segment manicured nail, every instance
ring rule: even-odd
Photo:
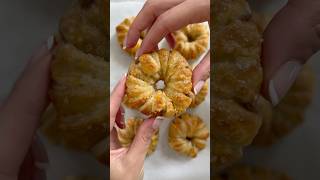
[[[161,123],[164,119],[164,117],[159,116],[157,117],[156,117],[152,125],[153,129],[156,130],[158,129]]]
[[[126,49],[127,47],[127,36],[126,36],[123,42],[123,49]]]
[[[294,60],[288,62],[280,67],[280,69],[276,72],[271,80],[270,79],[268,90],[269,92],[269,96],[273,106],[276,106],[286,94],[291,87],[295,81],[302,67],[302,64],[298,61]]]
[[[194,86],[194,92],[196,96],[200,91],[204,85],[205,83],[205,81],[201,80]]]
[[[55,41],[54,36],[50,36],[47,40],[47,49],[50,50],[53,48]]]
[[[141,46],[137,51],[135,55],[135,60],[137,60],[141,55]]]

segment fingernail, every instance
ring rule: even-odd
[[[153,129],[156,130],[158,129],[161,123],[164,119],[164,117],[159,116],[157,117],[156,117],[152,125]]]
[[[53,48],[55,41],[54,36],[50,36],[47,40],[47,49],[50,50]]]
[[[271,102],[273,106],[276,106],[285,95],[291,87],[295,81],[302,67],[302,64],[298,61],[294,60],[288,62],[280,67],[280,68],[275,74],[271,80],[270,80],[268,89]]]
[[[35,166],[40,170],[48,170],[50,166],[49,163],[41,162],[35,162]]]
[[[205,83],[205,81],[201,80],[194,86],[194,92],[196,96],[200,91],[204,85]]]
[[[123,49],[126,49],[127,47],[127,36],[126,36],[123,42]]]
[[[135,60],[136,60],[140,57],[141,53],[141,51],[140,53],[141,48],[139,48],[136,53],[135,56]]]

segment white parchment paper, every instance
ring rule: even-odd
[[[144,169],[144,176],[145,180],[178,180],[182,179],[187,180],[193,180],[197,179],[205,180],[210,178],[210,140],[208,139],[206,148],[198,153],[198,155],[195,159],[188,158],[178,154],[169,147],[167,139],[168,137],[168,131],[167,131],[170,120],[166,120],[161,125],[159,142],[156,151],[151,156],[146,159]],[[124,52],[118,44],[115,29],[116,26],[123,21],[126,17],[135,16],[144,4],[140,2],[118,2],[112,1],[110,8],[110,71],[110,90],[112,91],[113,88],[120,79],[124,73],[128,71],[129,64],[132,58]],[[210,95],[209,93],[206,99],[200,106],[189,112],[191,112],[201,117],[205,122],[208,128],[210,127],[209,121],[210,119]],[[141,115],[135,111],[126,108],[126,117],[139,116]],[[162,40],[160,47],[168,48],[166,42]],[[196,60],[193,64],[197,64],[200,60]]]

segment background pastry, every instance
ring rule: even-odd
[[[118,138],[123,147],[128,147],[132,142],[138,130],[138,129],[143,122],[143,119],[135,118],[129,118],[126,122],[126,128],[124,129],[118,129]],[[152,137],[151,140],[148,150],[147,155],[151,155],[156,149],[158,143],[159,135],[159,131],[156,131]]]
[[[204,149],[206,145],[206,141],[209,136],[209,131],[206,126],[203,122],[198,116],[189,114],[185,113],[173,120],[170,125],[169,128],[168,142],[170,147],[179,153],[180,153],[193,158],[197,156],[197,154],[200,150]]]
[[[197,95],[194,96],[192,102],[190,106],[190,108],[194,108],[196,107],[204,101],[207,95],[209,87],[208,89],[208,80],[207,80],[202,88]]]
[[[153,53],[141,55],[137,60],[132,62],[129,68],[126,83],[126,90],[124,99],[124,103],[131,108],[136,109],[146,115],[153,116],[161,116],[172,117],[183,113],[191,104],[193,95],[192,90],[192,84],[191,80],[192,76],[192,71],[190,66],[183,56],[179,52],[162,49]],[[164,83],[164,87],[157,87],[160,82]]]
[[[203,53],[204,53],[208,46],[209,38],[209,31],[206,25],[199,23],[195,24],[191,24],[173,33],[174,41],[175,39],[175,45],[174,49],[180,52],[187,60],[192,59],[194,59],[198,57]]]
[[[132,24],[135,17],[128,17],[130,18],[126,18],[116,27],[117,39],[119,44],[121,48],[125,50],[128,53],[132,56],[135,56],[136,52],[140,47],[143,39],[145,36],[145,32],[143,32],[140,34],[140,38],[138,39],[137,43],[134,47],[130,48],[126,48],[124,49],[124,41],[126,37],[130,27]]]

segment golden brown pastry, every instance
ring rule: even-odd
[[[274,143],[279,139],[288,134],[303,122],[304,118],[304,114],[306,109],[311,102],[313,94],[314,88],[314,84],[315,80],[314,78],[314,74],[310,67],[306,65],[302,70],[297,79],[287,94],[281,102],[277,106],[273,108],[271,104],[264,100],[264,102],[260,103],[259,109],[263,116],[263,124],[258,134],[255,138],[253,144],[261,146],[270,145]]]
[[[124,103],[129,107],[137,110],[147,115],[154,116],[160,116],[171,117],[176,116],[184,112],[191,104],[193,95],[192,90],[192,84],[191,80],[192,76],[192,71],[190,66],[183,56],[178,51],[170,51],[163,49],[151,53],[142,55],[137,60],[132,62],[129,68],[126,83],[126,90],[124,99]],[[165,88],[160,88],[158,87],[159,81],[163,81]]]
[[[191,102],[190,108],[194,108],[196,107],[204,101],[207,95],[208,91],[208,81],[206,81],[204,85],[197,95],[193,97],[192,104]]]
[[[291,178],[287,175],[284,173],[264,168],[252,166],[244,165],[237,165],[235,166],[230,168],[218,174],[213,177],[213,180],[290,180],[293,178]]]
[[[118,129],[118,138],[123,147],[128,147],[132,142],[138,130],[138,129],[143,122],[143,120],[138,118],[129,118],[126,122],[126,128],[124,129]],[[151,155],[156,149],[159,137],[159,131],[156,131],[152,137],[151,140],[148,150],[147,155]]]
[[[198,116],[189,114],[185,113],[183,114],[172,121],[169,128],[168,142],[170,147],[177,152],[182,154],[193,158],[196,157],[199,151],[205,148],[206,144],[206,141],[209,136],[209,131],[203,121]]]
[[[61,19],[59,29],[59,33],[56,37],[57,42],[57,46],[54,52],[51,69],[52,84],[49,92],[53,105],[50,111],[51,117],[44,120],[42,129],[49,139],[55,142],[77,150],[82,150],[89,151],[97,144],[106,138],[107,126],[107,94],[106,90],[108,86],[107,82],[108,72],[108,66],[106,52],[106,43],[107,31],[106,14],[107,0],[77,0],[72,7]]]
[[[260,60],[262,37],[260,32],[256,24],[253,20],[249,6],[245,0],[218,0],[213,5],[213,33],[213,67],[213,82],[211,92],[214,100],[211,112],[213,115],[211,121],[214,151],[212,157],[213,166],[215,171],[219,171],[237,161],[242,155],[242,149],[246,146],[250,144],[258,132],[261,125],[262,118],[255,108],[256,101],[259,96],[260,88],[262,81],[262,70]]]
[[[117,38],[118,42],[122,49],[124,48],[124,41],[131,25],[132,24],[135,17],[128,17],[130,18],[126,18],[118,25],[116,27]],[[143,39],[145,37],[145,33],[144,32],[140,34],[140,37],[135,46],[131,48],[129,48],[123,49],[132,56],[135,56],[136,52],[140,47]]]
[[[198,57],[203,53],[204,53],[208,46],[209,36],[209,32],[207,26],[203,24],[199,23],[197,24],[191,24],[173,33],[173,36],[175,41],[175,45],[174,49],[180,52],[187,60],[192,59],[194,59]]]

